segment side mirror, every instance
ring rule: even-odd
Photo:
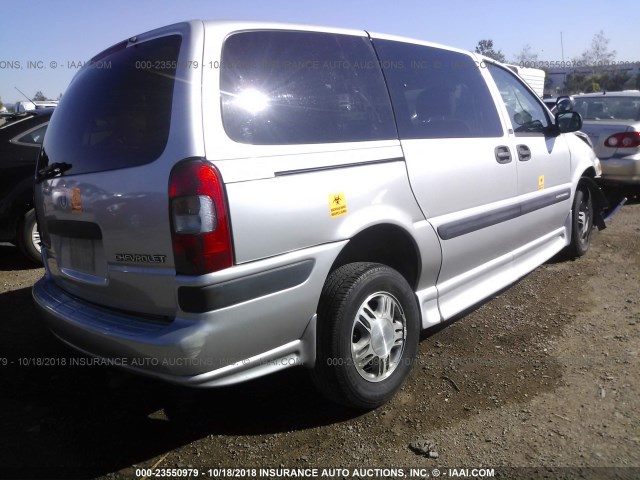
[[[555,126],[559,134],[560,133],[566,133],[575,132],[581,129],[583,124],[582,119],[579,113],[571,111],[566,111],[564,112],[560,112],[555,115]]]
[[[567,96],[562,96],[557,99],[556,104],[556,112],[566,112],[573,111],[575,107],[575,101],[573,97]]]

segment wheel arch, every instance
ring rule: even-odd
[[[17,239],[20,234],[20,228],[25,216],[30,210],[34,208],[33,191],[33,180],[30,178],[22,180],[15,185],[7,195],[5,200],[7,207],[5,211],[7,218],[7,233],[9,233]]]
[[[344,247],[333,262],[330,273],[348,263],[363,262],[381,263],[398,271],[415,291],[421,275],[421,255],[417,243],[410,233],[400,226],[389,223],[385,223],[367,227],[354,235]]]
[[[588,167],[581,175],[577,183],[577,188],[583,188],[589,191],[592,198],[594,213],[594,222],[599,231],[607,227],[604,220],[605,216],[605,212],[610,206],[608,201],[605,195],[602,191],[600,187],[596,182],[596,170],[592,167]]]

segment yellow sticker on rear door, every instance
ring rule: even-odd
[[[538,190],[541,190],[545,188],[545,179],[544,175],[542,175],[538,177]]]
[[[335,193],[328,196],[329,201],[330,215],[332,218],[347,214],[347,207],[345,195],[344,193]]]

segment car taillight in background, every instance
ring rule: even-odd
[[[621,133],[617,133],[608,137],[604,142],[605,146],[615,148],[625,148],[640,147],[640,132],[623,132]]]
[[[196,275],[218,271],[233,265],[233,256],[223,183],[219,172],[213,165],[201,160],[187,160],[176,165],[172,170],[169,183],[170,209],[175,266],[177,274]]]

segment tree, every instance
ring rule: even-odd
[[[45,101],[49,99],[41,92],[43,91],[39,91],[33,96],[32,100],[37,101]]]
[[[478,43],[475,49],[475,52],[501,62],[505,62],[506,59],[504,55],[500,50],[496,51],[494,49],[494,45],[493,40],[489,39],[481,39]]]
[[[573,59],[576,61],[581,63],[586,66],[596,66],[609,64],[616,56],[616,50],[609,50],[609,39],[605,37],[603,30],[593,36],[591,47],[583,52],[579,58]]]
[[[598,77],[596,76],[592,76],[587,78],[588,81],[591,81],[591,83],[587,85],[587,87],[585,90],[586,93],[594,93],[602,91],[602,88],[599,82],[597,81]]]
[[[551,92],[554,93],[554,82],[553,78],[549,75],[545,73],[544,90],[545,93]]]
[[[603,76],[606,80],[604,83],[604,89],[612,91],[618,91],[626,89],[625,85],[631,80],[631,74],[625,71],[614,71]]]
[[[527,67],[531,67],[535,68],[538,61],[538,54],[533,52],[531,46],[527,43],[522,49],[520,53],[517,55],[514,63],[521,66]]]
[[[0,109],[1,111],[4,107],[4,105],[0,97]]]
[[[600,74],[594,74],[588,75],[584,73],[575,72],[568,75],[565,84],[569,94],[580,93],[590,93],[599,92],[603,90],[614,91],[618,91],[624,89],[626,84],[631,80],[631,76],[628,72],[620,71],[611,71]]]
[[[59,101],[62,99],[63,95],[63,93],[60,93],[57,99]]]
[[[578,72],[574,72],[568,74],[565,79],[565,87],[568,94],[582,93],[584,92],[583,87],[586,75]]]

